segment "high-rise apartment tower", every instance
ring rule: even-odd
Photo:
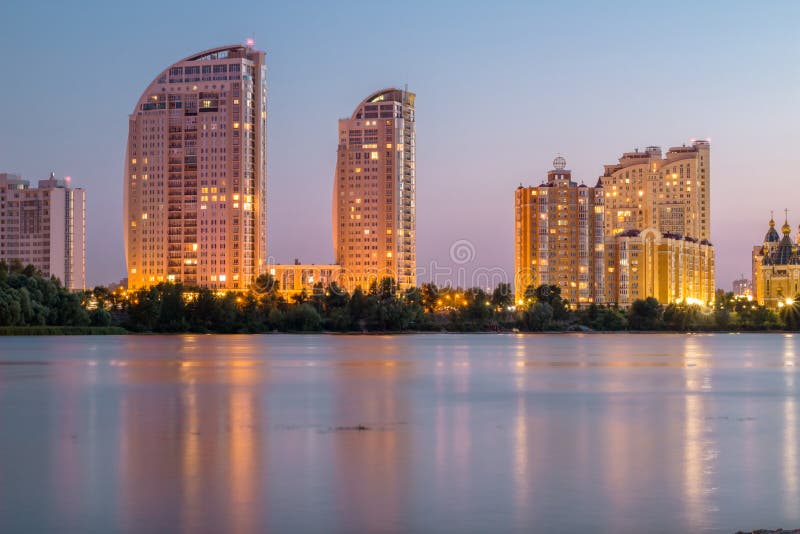
[[[567,299],[571,305],[580,306],[603,302],[604,292],[604,260],[603,189],[578,185],[572,178],[571,171],[565,169],[565,159],[559,156],[553,161],[554,169],[548,172],[546,181],[539,186],[519,187],[515,193],[515,294],[518,305],[523,303],[526,289],[530,286],[551,285],[559,286],[562,297]]]
[[[129,136],[125,163],[124,208],[125,242],[129,287],[136,288],[168,281],[220,289],[246,289],[266,267],[266,108],[267,100],[265,54],[248,44],[215,48],[192,55],[170,66],[159,74],[142,94],[129,118]]]
[[[334,183],[332,228],[335,259],[342,268],[340,279],[346,288],[351,289],[360,286],[365,289],[374,281],[387,277],[394,278],[400,289],[416,286],[415,146],[415,94],[402,89],[385,89],[372,94],[358,105],[350,118],[339,120],[339,139]]]

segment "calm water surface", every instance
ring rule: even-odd
[[[578,532],[733,532],[739,529],[800,527],[799,335],[602,335],[210,336],[161,336],[0,338],[0,532]]]

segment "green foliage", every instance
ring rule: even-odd
[[[44,278],[31,267],[0,262],[0,334],[95,333],[122,333],[128,330],[136,332],[184,332],[247,333],[281,331],[296,332],[336,331],[341,332],[395,332],[437,330],[460,331],[486,331],[519,329],[529,331],[575,330],[584,327],[597,331],[642,330],[694,331],[715,330],[800,330],[800,304],[785,306],[777,313],[730,293],[718,292],[715,306],[711,310],[694,305],[672,304],[664,307],[652,298],[635,301],[628,310],[594,304],[580,309],[572,309],[556,284],[526,288],[523,304],[515,309],[511,287],[502,283],[490,292],[480,288],[461,289],[428,284],[402,291],[391,277],[374,281],[366,293],[359,287],[350,294],[334,284],[326,288],[318,284],[287,302],[279,292],[278,282],[271,275],[261,275],[250,290],[239,292],[217,292],[167,283],[131,292],[126,296],[98,287],[84,293],[69,292],[55,279]]]
[[[635,300],[628,311],[628,320],[630,328],[634,330],[644,330],[649,331],[662,329],[663,325],[662,317],[663,313],[663,309],[658,300],[652,297]]]
[[[23,266],[18,262],[14,262],[10,265],[0,261],[0,326],[37,326],[41,325],[86,326],[90,324],[89,315],[82,302],[82,294],[71,292],[64,288],[57,279],[44,277],[31,266]]]
[[[537,302],[524,311],[524,324],[528,330],[535,331],[542,331],[550,329],[554,316],[554,314],[552,306],[546,302]]]
[[[601,331],[618,331],[628,329],[628,321],[624,313],[616,307],[605,307],[593,303],[578,314],[579,323],[594,330]]]

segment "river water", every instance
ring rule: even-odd
[[[343,336],[338,335],[47,337],[0,338],[0,532],[539,532],[734,532],[740,529],[800,527],[800,384],[799,335],[433,335]]]

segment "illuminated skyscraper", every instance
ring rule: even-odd
[[[521,305],[527,286],[556,285],[560,287],[562,296],[573,306],[583,306],[604,301],[604,260],[603,189],[590,187],[572,181],[571,171],[565,169],[565,159],[559,156],[553,161],[554,169],[547,173],[547,181],[538,186],[518,187],[515,193],[515,294],[517,302]]]
[[[169,281],[220,289],[246,289],[266,266],[266,72],[264,52],[256,50],[249,43],[210,49],[185,58],[162,71],[144,91],[130,117],[124,181],[124,210],[125,242],[129,287],[136,288]]]
[[[339,141],[334,182],[332,227],[335,262],[342,266],[341,282],[348,290],[360,286],[365,289],[374,281],[386,277],[394,278],[402,290],[416,285],[415,163],[415,94],[402,89],[385,89],[372,94],[358,105],[350,118],[339,120]]]
[[[70,187],[70,178],[56,179],[52,172],[48,180],[39,180],[37,188],[30,188],[30,182],[17,175],[0,173],[0,261],[19,261],[24,265],[32,265],[46,277],[53,276],[59,279],[66,288],[72,290],[84,290],[86,285],[85,258],[85,190]]]

